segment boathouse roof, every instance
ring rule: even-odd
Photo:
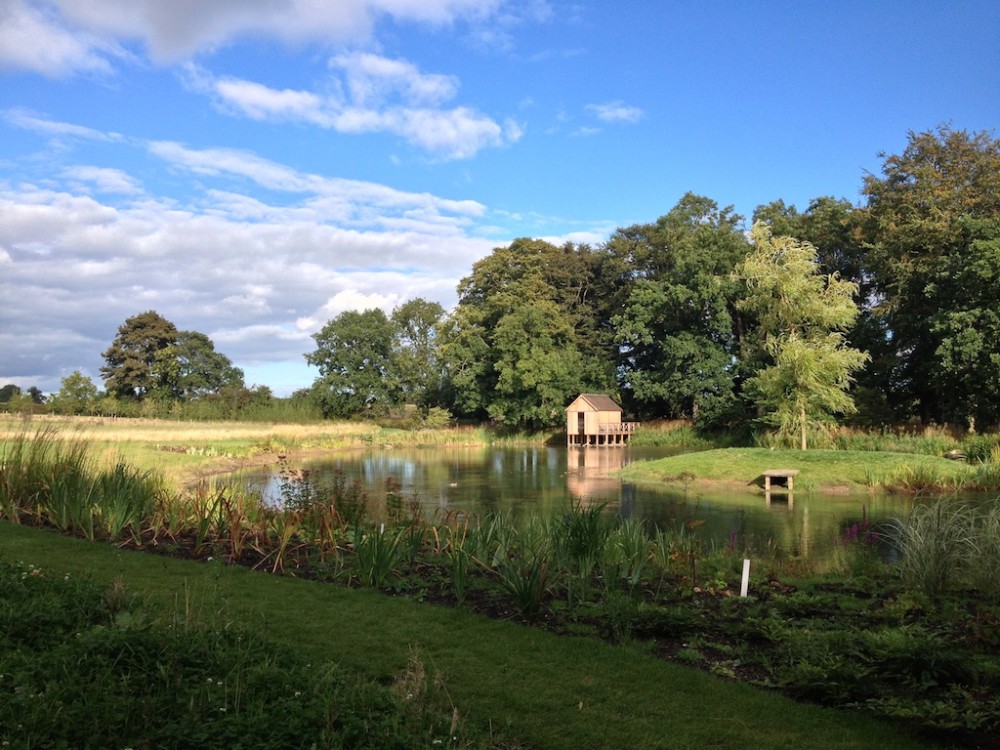
[[[622,407],[615,402],[611,397],[604,394],[581,394],[567,407],[567,411],[571,409],[577,411],[581,410],[578,402],[583,401],[594,411],[611,411],[622,412]]]

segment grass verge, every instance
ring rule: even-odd
[[[351,672],[386,683],[405,670],[413,648],[418,648],[430,670],[446,685],[450,696],[470,727],[516,739],[530,748],[748,748],[912,748],[921,746],[888,727],[864,718],[807,705],[661,661],[637,646],[613,646],[586,639],[567,638],[449,608],[434,607],[375,593],[262,574],[216,562],[205,564],[135,553],[3,522],[0,526],[0,558],[40,566],[56,575],[85,577],[104,587],[120,579],[135,593],[145,598],[153,612],[197,611],[205,621],[246,625],[318,662],[334,662]]]

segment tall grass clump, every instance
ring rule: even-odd
[[[1000,448],[1000,435],[970,435],[963,439],[961,445],[961,451],[970,463],[987,464],[997,461],[997,453]]]
[[[891,491],[896,491],[911,494],[917,496],[927,493],[953,492],[962,489],[968,479],[967,475],[945,471],[938,467],[920,463],[912,465],[905,465],[894,471],[887,473],[883,480],[883,484]],[[941,462],[946,464],[950,462]]]
[[[563,518],[555,520],[550,527],[554,557],[558,564],[569,573],[566,582],[568,600],[572,603],[575,591],[577,600],[586,598],[594,571],[605,556],[605,550],[612,528],[604,513],[604,504],[584,508],[581,504],[574,503]]]
[[[641,523],[633,519],[626,519],[617,525],[609,535],[601,562],[601,566],[605,587],[612,588],[624,584],[630,593],[634,592],[635,588],[646,574],[652,560],[652,545]]]
[[[906,453],[939,456],[959,447],[960,440],[944,428],[925,428],[918,432],[886,429],[878,430],[860,430],[853,428],[841,427],[836,429],[830,434],[829,445],[819,446],[843,450]]]
[[[697,451],[723,447],[729,442],[724,436],[711,436],[698,431],[691,423],[682,421],[672,421],[660,423],[643,423],[630,438],[630,444],[634,446],[674,448],[680,451]]]
[[[365,533],[360,527],[355,529],[354,536],[355,567],[359,581],[362,585],[379,589],[385,588],[391,578],[398,574],[401,565],[406,558],[407,549],[403,542],[405,529],[388,530],[380,526]]]
[[[973,544],[973,552],[970,568],[970,580],[973,586],[982,593],[996,600],[1000,600],[1000,501],[994,501],[979,518]]]
[[[39,430],[32,436],[25,429],[5,438],[0,443],[0,510],[7,519],[16,523],[22,522],[24,516],[33,516],[34,508],[47,489],[46,480],[52,466],[64,461],[60,456],[62,445],[51,426]]]
[[[970,505],[952,500],[939,500],[931,504],[915,506],[907,518],[897,527],[893,537],[901,556],[898,565],[904,581],[932,597],[941,596],[963,581],[976,551],[977,514]]]
[[[503,546],[498,547],[495,557],[496,562],[493,568],[501,586],[513,599],[515,605],[522,615],[531,616],[537,614],[552,590],[557,572],[556,567],[553,563],[552,540],[545,523],[533,517],[529,522],[504,539]]]
[[[986,462],[980,463],[970,468],[970,477],[968,480],[967,485],[970,490],[978,492],[995,492],[1000,491],[1000,463],[993,459]]]
[[[127,533],[137,537],[152,513],[162,489],[161,481],[153,472],[134,469],[120,459],[110,468],[100,468],[92,458],[89,443],[81,438],[60,439],[51,428],[45,427],[30,435],[25,432],[4,440],[0,447],[0,516],[19,524],[29,517],[36,523],[49,524],[65,532],[81,534],[88,539],[118,539]]]

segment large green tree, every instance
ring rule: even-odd
[[[487,408],[490,418],[501,424],[530,429],[541,429],[558,424],[565,418],[564,409],[570,397],[581,389],[582,356],[574,343],[574,330],[562,317],[558,307],[554,302],[539,300],[520,306],[501,318],[492,336],[493,366],[496,377],[494,392]]]
[[[979,424],[996,422],[995,404],[1000,393],[986,391],[995,380],[983,367],[997,351],[995,337],[990,342],[991,319],[1000,291],[987,258],[992,241],[990,223],[1000,218],[1000,141],[986,133],[972,133],[943,126],[931,131],[910,134],[907,146],[900,155],[883,155],[881,175],[867,175],[863,192],[868,198],[866,231],[870,241],[869,265],[884,335],[883,347],[897,363],[883,387],[902,417],[914,412],[925,421],[966,421]]]
[[[614,389],[614,363],[607,351],[611,343],[606,321],[601,321],[596,290],[599,258],[589,247],[556,246],[544,241],[522,238],[496,250],[473,266],[472,273],[459,284],[459,303],[445,327],[443,351],[453,394],[453,408],[462,415],[491,419],[507,427],[532,429],[559,424],[565,404],[581,390]]]
[[[218,393],[226,389],[240,389],[244,387],[244,375],[241,369],[235,367],[229,358],[216,350],[214,344],[207,335],[194,331],[180,331],[172,345],[159,351],[154,368],[161,392],[170,397],[185,400],[191,400]]]
[[[1000,219],[981,219],[963,218],[960,222],[964,235],[965,251],[942,260],[935,278],[931,279],[925,289],[926,297],[933,303],[928,315],[928,332],[938,344],[933,353],[940,365],[931,372],[931,384],[938,396],[941,414],[964,420],[972,430],[976,425],[991,426],[1000,424],[1000,275]]]
[[[148,311],[127,319],[119,328],[113,343],[103,354],[106,364],[101,371],[108,394],[121,399],[142,400],[148,398],[167,400],[194,400],[225,389],[243,387],[243,372],[234,366],[229,358],[217,351],[208,335],[194,331],[179,331],[173,323],[154,311]]]
[[[163,367],[163,351],[177,343],[178,331],[174,324],[154,311],[147,311],[127,319],[118,329],[117,334],[111,345],[103,354],[106,363],[101,370],[107,392],[119,398],[140,400],[149,395],[160,392],[163,385],[162,371]]]
[[[754,248],[737,269],[750,292],[739,304],[757,314],[764,347],[773,362],[748,380],[747,389],[764,413],[763,421],[776,427],[783,438],[797,437],[801,448],[806,450],[808,431],[840,414],[851,413],[855,408],[848,390],[855,372],[863,366],[868,355],[846,345],[844,334],[857,316],[856,284],[820,272],[817,250],[810,244],[788,237],[774,237],[766,223],[757,222],[750,233]]]
[[[393,310],[390,320],[394,328],[393,353],[402,399],[423,409],[441,405],[445,388],[445,373],[440,354],[439,331],[446,313],[441,305],[422,298],[415,298],[400,305]]]
[[[742,290],[732,273],[749,248],[741,228],[743,217],[707,198],[688,193],[671,211],[653,223],[617,231],[608,242],[607,251],[620,259],[630,278],[627,289],[621,292],[621,309],[613,319],[623,391],[639,414],[649,417],[688,417],[710,425],[728,413],[733,399],[742,326],[734,303]]]
[[[312,387],[326,417],[350,417],[358,414],[384,411],[397,404],[400,396],[399,378],[394,358],[395,326],[381,309],[370,309],[362,312],[346,311],[330,321],[313,337],[316,342],[316,350],[306,355],[307,362],[318,368],[320,374]]]

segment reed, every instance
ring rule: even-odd
[[[967,482],[967,474],[956,474],[950,471],[945,471],[942,467],[920,463],[904,465],[886,475],[883,485],[892,491],[908,493],[917,496],[929,493],[939,493],[959,491]]]
[[[46,477],[45,489],[38,499],[36,510],[43,517],[62,531],[81,534],[91,541],[95,541],[95,516],[99,499],[99,486],[90,473],[83,452],[78,453],[74,450],[69,464],[63,465],[57,464],[50,467]]]
[[[496,523],[490,524],[490,537],[496,541],[496,547],[492,554],[492,564],[488,569],[495,577],[504,591],[510,595],[520,613],[525,616],[533,616],[539,612],[543,603],[552,590],[554,584],[553,537],[547,524],[534,516],[520,526],[511,525],[507,516],[497,516]]]
[[[550,556],[550,549],[547,545],[536,547],[522,547],[516,550],[510,550],[508,555],[502,558],[496,568],[496,572],[501,585],[512,597],[515,605],[522,615],[532,616],[537,614],[551,589],[551,581],[553,574]]]
[[[610,588],[624,583],[631,593],[646,574],[652,559],[651,542],[641,523],[631,519],[626,519],[616,526],[609,535],[601,562],[605,587]]]
[[[297,511],[287,510],[271,514],[268,520],[268,538],[271,542],[269,553],[259,565],[270,560],[272,573],[284,572],[288,554],[297,545],[292,545],[301,528],[301,517]]]
[[[564,517],[553,520],[550,532],[554,559],[567,573],[564,583],[568,602],[573,605],[574,594],[579,601],[585,600],[591,588],[591,579],[596,568],[605,555],[605,551],[612,528],[604,514],[604,504],[584,508],[581,503],[574,503]]]
[[[916,505],[906,520],[900,524],[891,535],[900,553],[899,569],[905,581],[933,597],[943,595],[964,576],[975,549],[976,514],[970,505],[943,498],[927,505]]]
[[[437,546],[438,552],[446,557],[453,591],[459,604],[463,604],[468,588],[472,556],[468,547],[469,533],[469,520],[467,516],[463,515],[449,519],[438,534],[437,529],[432,529],[438,539],[442,541]]]
[[[40,430],[31,437],[23,427],[19,431],[5,436],[0,445],[0,508],[7,519],[17,523],[21,522],[22,516],[31,513],[40,495],[44,492],[47,470],[53,460],[53,454],[58,447],[49,430]]]
[[[360,527],[355,530],[354,550],[356,575],[361,585],[378,589],[385,588],[389,580],[399,573],[399,569],[408,554],[403,540],[404,530],[386,530],[382,525],[364,534]]]
[[[144,526],[150,519],[158,497],[164,492],[159,478],[150,471],[142,472],[120,460],[112,469],[101,473],[99,477],[100,502],[98,512],[103,537],[110,540],[118,540],[127,533],[131,538],[137,540],[140,536]]]
[[[995,500],[980,516],[976,528],[973,543],[973,554],[970,561],[970,582],[981,593],[996,600],[1000,599],[1000,501]]]

